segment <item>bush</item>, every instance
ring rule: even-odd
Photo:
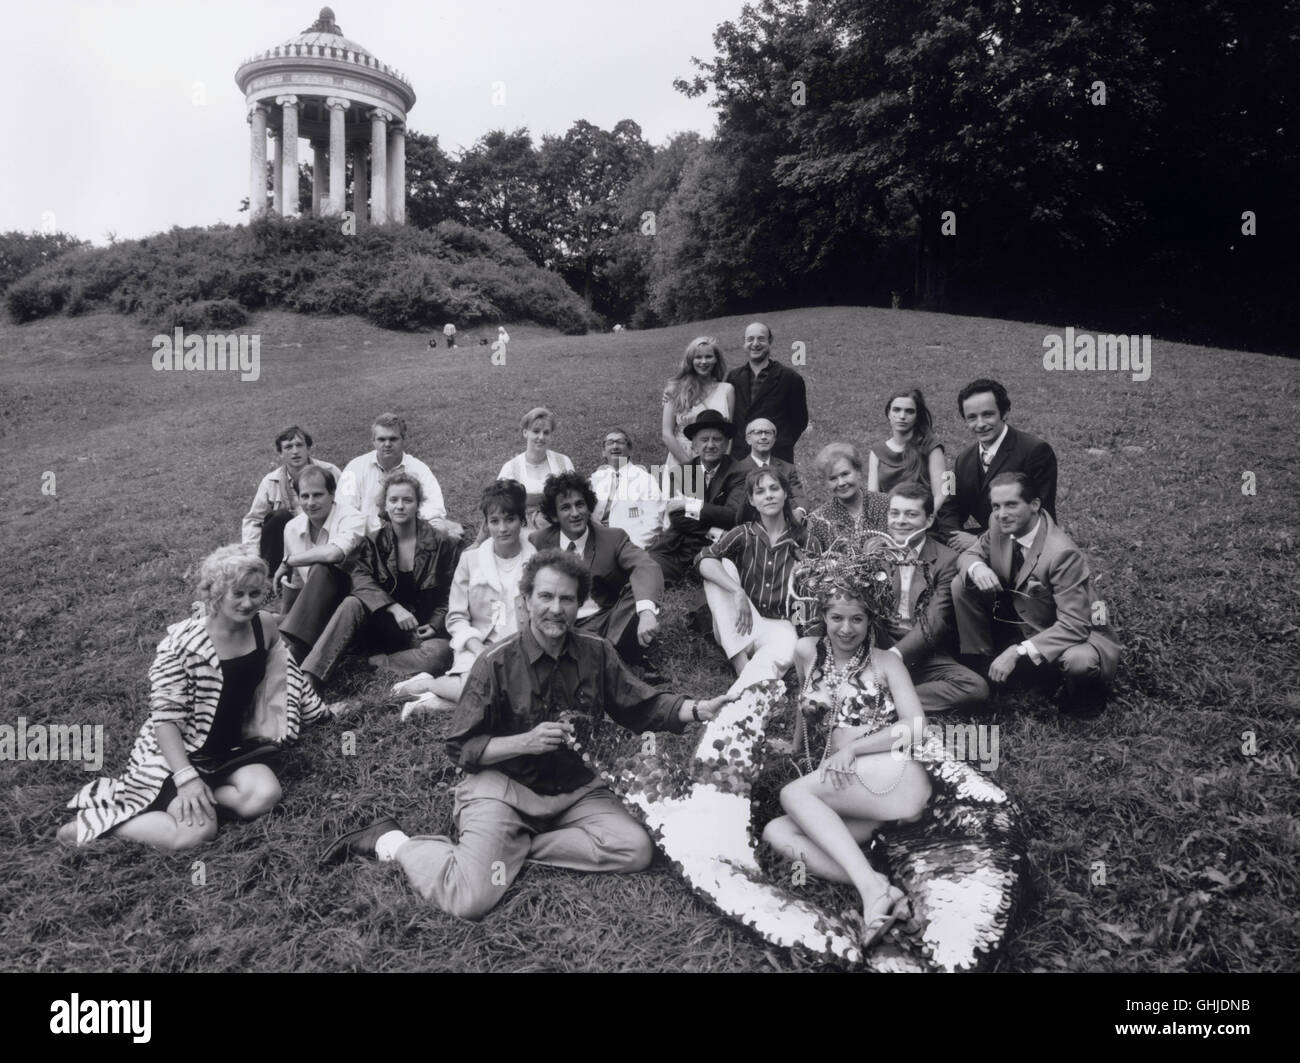
[[[169,328],[181,327],[188,332],[225,332],[247,324],[247,312],[240,304],[232,300],[201,300],[175,304],[163,315]]]
[[[9,286],[6,292],[6,303],[8,311],[15,322],[22,323],[56,314],[62,309],[65,299],[64,290],[57,278],[46,275],[42,270],[36,274],[32,274]]]

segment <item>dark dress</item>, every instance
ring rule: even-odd
[[[870,451],[877,457],[878,467],[878,488],[881,493],[888,495],[897,484],[913,479],[932,489],[928,464],[930,452],[940,446],[937,442],[923,455],[919,472],[913,475],[908,472],[912,457],[907,452],[897,453],[883,441],[872,446]]]

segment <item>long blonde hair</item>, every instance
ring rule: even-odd
[[[678,374],[667,383],[664,397],[671,400],[677,412],[683,414],[705,400],[705,388],[693,364],[694,357],[700,348],[706,348],[712,351],[715,361],[710,377],[719,383],[725,379],[727,369],[721,349],[713,337],[702,336],[694,339],[687,345]]]

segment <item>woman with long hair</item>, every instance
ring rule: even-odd
[[[935,512],[939,512],[944,503],[943,478],[945,467],[944,449],[933,434],[933,419],[921,391],[914,387],[893,393],[887,401],[885,411],[891,430],[889,438],[872,446],[868,456],[867,489],[888,495],[894,486],[899,483],[918,482],[930,488],[933,495]]]
[[[667,451],[664,468],[666,476],[695,457],[692,445],[684,430],[706,409],[712,409],[722,414],[729,422],[734,419],[735,397],[734,387],[725,380],[727,369],[720,347],[713,337],[697,337],[687,345],[678,373],[667,383],[663,396],[662,435]]]

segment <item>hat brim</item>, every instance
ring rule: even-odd
[[[736,429],[734,423],[727,421],[707,421],[703,423],[694,422],[681,430],[688,440],[692,440],[699,431],[709,428],[715,428],[721,431],[729,438],[734,438]]]

